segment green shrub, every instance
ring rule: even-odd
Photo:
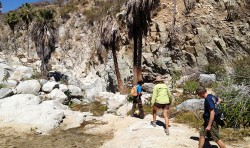
[[[132,103],[133,101],[133,96],[129,93],[126,98],[128,102]]]
[[[120,11],[120,9],[122,6],[127,0],[120,0],[108,1],[104,1],[99,0],[95,1],[95,6],[90,9],[84,11],[84,15],[86,15],[87,20],[90,22],[98,21],[102,18],[108,15],[109,14],[115,15],[116,14]]]
[[[198,82],[194,80],[192,80],[185,82],[185,83],[183,87],[183,93],[186,94],[195,94],[196,89],[198,88],[199,84]]]
[[[6,87],[4,84],[0,84],[0,89],[1,89]]]
[[[38,79],[42,78],[42,77],[41,73],[37,72],[34,72],[32,76],[31,75],[31,79]]]
[[[233,76],[235,83],[239,84],[243,84],[250,85],[250,75],[249,77],[250,71],[250,58],[248,57],[243,57],[242,59],[233,61],[234,74],[236,75]]]
[[[177,87],[174,85],[176,85],[176,81],[180,79],[182,74],[181,71],[180,71],[174,70],[176,71],[171,72],[172,79],[171,80],[171,84],[173,88]]]
[[[68,98],[66,102],[64,104],[69,106],[69,108],[72,104],[72,100],[71,102],[72,96],[71,95],[72,93],[68,90],[63,93],[68,97],[66,98]]]
[[[78,7],[74,4],[68,4],[62,7],[60,7],[59,12],[60,15],[62,19],[66,19],[66,20],[70,18],[69,12],[70,13],[78,10]]]
[[[207,65],[202,69],[204,69],[206,74],[215,74],[218,79],[221,79],[225,77],[226,75],[226,71],[225,67],[219,64],[211,64],[211,63]]]
[[[227,127],[238,128],[245,127],[243,128],[250,127],[250,90],[249,86],[242,86],[234,85],[232,81],[228,81],[226,82],[221,82],[215,89],[216,94],[221,98],[223,99],[223,101],[219,107],[222,112],[224,113],[226,125]]]

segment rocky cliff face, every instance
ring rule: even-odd
[[[173,15],[173,9],[174,3],[170,0],[161,0],[159,8],[152,15],[152,20],[148,35],[143,40],[143,49],[142,66],[143,77],[146,82],[151,82],[156,75],[172,75],[177,71],[185,75],[195,72],[206,72],[203,68],[210,64],[217,65],[224,67],[230,67],[230,63],[233,59],[250,55],[250,18],[249,1],[237,0],[232,3],[230,2],[230,6],[234,8],[234,14],[237,14],[234,21],[227,21],[228,13],[226,9],[230,0],[219,1],[214,0],[204,1],[188,1],[192,7],[187,14],[183,1],[178,1],[176,9],[176,21],[172,40],[170,40],[170,32],[172,29]],[[50,64],[53,71],[59,71],[69,76],[69,84],[77,85],[82,89],[88,91],[87,95],[91,96],[97,91],[108,91],[117,92],[117,83],[114,70],[113,56],[110,52],[105,50],[100,43],[100,32],[102,24],[100,21],[94,21],[90,24],[82,10],[69,13],[70,19],[64,20],[58,17],[59,26],[58,28],[59,34],[57,47],[51,58]],[[11,39],[9,30],[7,26],[1,25],[2,30],[0,35],[1,41],[0,45],[2,53],[1,57],[7,59],[14,65],[27,65],[38,71],[40,62],[36,55],[34,44],[30,41],[31,56],[27,58],[26,31],[18,31],[15,45]],[[122,7],[121,11],[116,16],[120,25],[121,39],[120,47],[117,53],[119,67],[122,79],[127,86],[132,79],[132,60],[133,62],[132,42],[128,38],[126,29],[124,16],[126,13],[126,7]],[[16,46],[18,50],[17,56],[13,56],[12,50]],[[90,7],[91,3],[86,6]]]

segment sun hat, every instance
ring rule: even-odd
[[[160,75],[159,77],[158,75],[154,81],[155,82],[161,82],[165,80],[166,79],[161,79]]]

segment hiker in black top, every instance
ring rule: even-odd
[[[197,95],[198,95],[203,98],[205,98],[204,105],[204,115],[203,113],[204,122],[203,126],[201,128],[200,133],[199,144],[199,148],[203,148],[205,141],[205,135],[206,137],[209,132],[211,135],[211,136],[215,142],[219,145],[220,148],[225,148],[225,145],[223,141],[221,139],[220,141],[219,133],[219,129],[218,125],[215,121],[215,113],[218,113],[218,106],[219,104],[222,100],[219,98],[207,93],[206,89],[204,87],[200,86],[199,86],[196,91]]]

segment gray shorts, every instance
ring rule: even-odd
[[[215,122],[213,122],[212,126],[210,131],[206,131],[205,128],[207,128],[203,125],[200,130],[200,135],[202,136],[206,136],[207,138],[208,134],[210,134],[213,140],[216,141],[220,140],[219,132],[219,128],[217,123]]]

